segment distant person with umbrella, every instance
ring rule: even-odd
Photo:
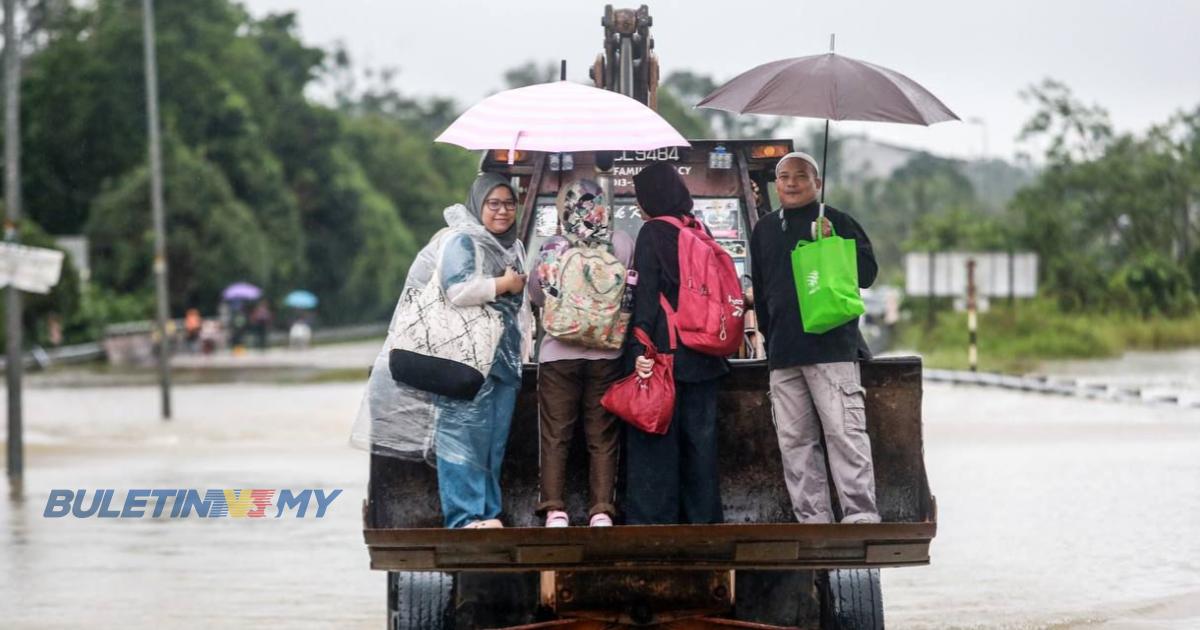
[[[316,307],[319,302],[318,298],[311,292],[304,290],[294,290],[284,298],[284,304],[297,311],[289,330],[289,347],[293,349],[306,349],[311,341],[312,331],[310,320],[312,315],[311,311]]]
[[[222,301],[229,304],[230,318],[229,325],[235,352],[240,352],[243,336],[248,326],[248,314],[245,307],[246,303],[260,298],[262,294],[261,289],[247,282],[237,282],[225,288],[222,293]]]
[[[818,229],[823,236],[837,235],[856,242],[859,284],[863,289],[872,285],[878,272],[869,238],[859,223],[846,213],[825,205],[823,218],[817,196],[822,184],[816,160],[806,153],[792,152],[776,165],[776,188],[782,207],[762,218],[755,226],[751,240],[752,277],[758,325],[766,343],[772,404],[787,485],[796,517],[800,522],[829,523],[834,521],[826,471],[826,456],[843,513],[842,523],[879,523],[869,437],[866,432],[864,396],[858,365],[858,323],[857,318],[822,334],[811,334],[804,331],[791,256],[800,240],[814,240]]]

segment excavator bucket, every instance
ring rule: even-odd
[[[374,455],[371,459],[371,481],[364,529],[374,568],[392,570],[479,570],[598,569],[620,567],[725,568],[854,568],[927,564],[928,546],[936,530],[935,505],[929,490],[924,467],[921,425],[921,366],[918,358],[883,358],[862,363],[868,426],[874,460],[878,503],[884,523],[865,525],[816,525],[795,523],[785,484],[768,394],[768,373],[765,361],[734,361],[732,374],[722,383],[719,399],[720,479],[726,524],[533,530],[541,525],[533,510],[538,502],[538,428],[535,367],[528,365],[516,409],[502,475],[505,529],[456,531],[442,529],[435,470],[427,464]],[[586,453],[580,437],[572,447],[568,468],[566,509],[579,520],[587,511]]]

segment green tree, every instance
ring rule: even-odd
[[[1050,80],[1029,90],[1039,108],[1026,128],[1025,139],[1047,139],[1046,167],[1035,183],[1019,192],[1010,205],[1021,243],[1039,254],[1044,285],[1067,308],[1091,309],[1130,305],[1130,294],[1141,304],[1152,303],[1155,312],[1181,313],[1195,301],[1178,296],[1193,290],[1185,266],[1197,231],[1190,210],[1198,191],[1195,156],[1200,154],[1200,113],[1175,115],[1167,124],[1154,127],[1143,136],[1113,133],[1103,109],[1080,105],[1063,85]]]
[[[869,233],[877,237],[872,241],[882,268],[901,268],[903,251],[912,249],[923,250],[963,246],[976,243],[976,238],[963,229],[952,227],[959,221],[976,222],[982,219],[973,187],[955,162],[920,152],[891,174],[886,180],[866,182],[844,193],[832,194],[839,189],[833,187],[829,201],[837,205],[843,197],[849,202],[845,207],[850,208]]]
[[[426,134],[414,131],[404,124],[377,114],[350,117],[345,124],[345,143],[351,156],[360,164],[371,185],[386,196],[418,241],[423,242],[445,224],[442,218],[442,208],[462,201],[473,178],[477,155],[457,147],[432,143]]]
[[[177,142],[167,142],[164,158],[164,201],[170,216],[167,226],[168,258],[171,312],[180,313],[190,307],[213,309],[220,299],[223,287],[240,279],[261,285],[270,275],[268,241],[249,207],[237,198],[223,173],[211,163]],[[93,246],[93,281],[123,294],[147,292],[153,285],[153,234],[149,201],[149,171],[143,165],[120,178],[96,199],[87,227],[87,234]]]
[[[22,291],[22,321],[23,339],[27,345],[49,345],[48,324],[50,317],[58,317],[63,326],[64,340],[69,343],[85,336],[87,324],[80,297],[81,283],[78,272],[69,256],[65,256],[59,281],[46,295]],[[20,243],[27,246],[62,251],[55,243],[53,237],[47,234],[33,221],[26,219],[19,223],[18,236]],[[6,300],[0,300],[0,318],[5,317]],[[6,327],[0,327],[0,344],[6,339]],[[0,203],[0,211],[4,210]]]

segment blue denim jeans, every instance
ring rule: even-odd
[[[438,483],[444,521],[446,528],[459,528],[473,521],[497,518],[502,508],[499,480],[519,384],[505,382],[490,376],[478,396],[469,402],[439,397],[437,428],[435,437]]]

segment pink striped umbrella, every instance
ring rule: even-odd
[[[466,111],[435,140],[474,150],[509,149],[510,162],[516,150],[553,152],[641,150],[690,145],[673,127],[655,112],[638,101],[615,92],[564,81],[559,81],[509,90],[490,96]]]

